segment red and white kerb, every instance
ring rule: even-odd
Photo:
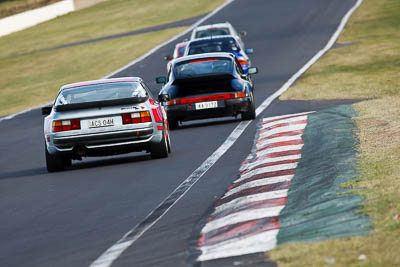
[[[279,214],[286,204],[288,191],[296,168],[301,156],[301,150],[304,144],[302,135],[307,124],[308,113],[301,113],[263,119],[254,150],[242,164],[239,170],[240,176],[228,189],[224,196],[216,203],[214,211],[208,219],[201,232],[201,236],[198,242],[198,246],[202,253],[199,257],[198,261],[205,261],[214,259],[266,251],[275,247],[280,226],[279,221]]]

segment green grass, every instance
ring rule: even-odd
[[[400,266],[400,220],[394,218],[395,214],[400,214],[400,68],[400,2],[396,0],[364,0],[363,4],[352,17],[341,36],[338,42],[354,44],[350,46],[333,49],[311,68],[296,85],[280,98],[310,100],[356,98],[368,98],[373,100],[361,102],[353,106],[361,115],[355,119],[359,128],[358,137],[360,141],[359,150],[359,159],[360,177],[342,186],[355,189],[355,193],[359,194],[367,200],[359,210],[369,215],[373,223],[373,231],[370,236],[331,240],[313,243],[296,243],[279,247],[268,253],[271,259],[277,261],[280,266]],[[335,258],[335,264],[326,263],[327,258]],[[357,260],[360,254],[366,255],[367,260]]]
[[[100,3],[92,7],[71,13],[29,29],[0,38],[0,77],[4,77],[0,82],[0,117],[31,107],[40,105],[51,101],[55,96],[60,86],[67,83],[100,78],[140,56],[155,46],[186,29],[181,27],[158,32],[150,33],[51,51],[28,55],[18,56],[11,56],[67,43],[129,31],[179,20],[203,14],[212,10],[224,2],[223,0],[214,1],[210,0],[176,0],[172,1],[154,0],[145,1],[137,0],[113,0]]]

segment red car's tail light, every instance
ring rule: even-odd
[[[64,131],[77,130],[81,129],[80,123],[80,119],[74,119],[70,120],[57,120],[53,121],[53,132],[59,132]]]
[[[150,122],[152,121],[151,116],[149,111],[141,111],[143,112],[127,113],[121,114],[123,124],[132,124],[139,123]]]
[[[243,98],[247,96],[245,92],[239,92],[235,93],[221,94],[217,95],[207,96],[188,98],[174,99],[166,102],[166,106],[181,104],[188,104],[200,102],[213,101],[223,100],[237,98]]]

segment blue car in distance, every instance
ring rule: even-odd
[[[244,50],[241,46],[239,41],[237,37],[230,35],[225,35],[223,36],[215,36],[197,39],[193,40],[189,42],[185,51],[185,55],[192,55],[205,53],[218,52],[225,52],[234,54],[238,60],[243,70],[246,74],[251,66],[251,62],[248,54],[253,54],[253,49],[248,49]]]

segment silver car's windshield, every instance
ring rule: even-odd
[[[232,69],[232,60],[228,58],[208,58],[204,59],[196,59],[189,61],[187,61],[177,64],[174,69],[175,76],[177,79],[206,74],[227,73],[231,73]]]
[[[56,106],[62,105],[84,103],[100,101],[121,99],[126,98],[146,97],[147,93],[140,83],[134,82],[121,82],[117,83],[107,83],[81,86],[62,90],[58,96],[55,102]]]

